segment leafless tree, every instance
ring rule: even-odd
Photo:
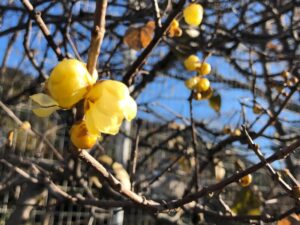
[[[5,218],[7,224],[21,224],[30,220],[30,212],[44,202],[47,209],[42,219],[43,224],[48,224],[56,207],[65,204],[89,209],[92,218],[96,209],[124,208],[126,214],[138,209],[151,217],[155,224],[257,224],[278,223],[283,220],[298,220],[300,189],[298,181],[299,166],[300,126],[299,82],[300,76],[300,2],[296,0],[242,0],[197,1],[203,6],[205,13],[200,27],[189,27],[182,18],[182,11],[190,1],[180,0],[142,0],[136,1],[108,0],[42,0],[3,0],[0,4],[0,29],[1,67],[0,72],[1,154],[0,161],[2,172],[0,180],[1,205],[9,204],[1,200],[5,193],[15,196],[11,214]],[[77,149],[69,142],[68,130],[75,120],[82,117],[82,105],[78,104],[76,109],[58,112],[46,121],[35,117],[30,111],[30,95],[43,91],[43,85],[53,67],[64,58],[76,58],[87,63],[88,71],[98,70],[99,80],[108,78],[122,81],[130,88],[132,96],[137,99],[139,111],[137,119],[132,122],[130,130],[124,128],[117,136],[107,136],[90,151]],[[222,99],[217,103],[221,108],[217,113],[207,100],[196,101],[189,90],[184,87],[184,81],[194,75],[183,67],[183,62],[190,54],[197,54],[212,65],[212,72],[208,77],[215,92]],[[123,41],[129,27],[141,28],[150,21],[155,21],[156,26],[150,43],[139,51],[131,50]],[[125,139],[131,142],[128,165],[122,164],[131,178],[129,187],[114,166],[116,143]],[[168,35],[168,30],[174,18],[179,20],[183,35],[172,39]],[[247,187],[240,187],[241,179],[249,174],[253,175],[253,182]],[[63,181],[68,181],[70,188],[64,188]],[[30,120],[31,127],[26,126],[25,120]],[[107,162],[103,155],[112,157]],[[81,224],[93,224],[90,220]]]

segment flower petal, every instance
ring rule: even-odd
[[[60,107],[56,106],[52,106],[54,107],[40,108],[32,109],[33,113],[38,116],[41,117],[47,117],[49,116],[56,111],[60,109]]]
[[[118,116],[117,114],[106,114],[101,111],[96,107],[92,107],[91,109],[86,112],[86,121],[87,127],[90,133],[100,133],[98,132],[115,135],[119,130],[120,125],[121,127],[122,120],[123,118]]]
[[[37,103],[41,106],[46,107],[54,106],[58,106],[58,103],[52,98],[48,95],[42,93],[38,93],[38,94],[31,95],[30,97],[32,100],[33,101]]]
[[[92,110],[88,110],[87,112],[86,110],[85,117],[86,124],[88,131],[92,134],[96,134],[100,133],[96,126],[95,125],[94,117],[92,115]]]
[[[118,81],[112,80],[106,80],[100,83],[101,87],[107,90],[114,95],[119,99],[125,98],[129,95],[129,91],[127,86],[123,83]]]
[[[107,90],[103,90],[102,96],[95,102],[95,108],[96,106],[98,110],[108,115],[115,114],[122,114],[124,108],[124,104],[122,104],[122,100],[118,99],[117,97]]]
[[[99,113],[97,119],[96,124],[102,134],[103,133],[114,135],[118,133],[123,119],[117,116],[110,116],[103,113]]]
[[[135,101],[132,97],[129,96],[126,101],[126,107],[125,107],[123,112],[124,114],[124,118],[125,116],[126,120],[130,121],[134,118],[136,117],[137,113],[137,105]]]

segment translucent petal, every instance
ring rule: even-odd
[[[118,114],[122,115],[122,113],[124,106],[122,105],[122,101],[121,101],[114,95],[110,92],[106,90],[103,90],[102,96],[96,101],[95,106],[100,111],[106,114]]]
[[[38,94],[31,95],[30,97],[32,100],[33,101],[37,103],[41,106],[46,107],[54,106],[58,106],[58,103],[48,95],[42,93],[38,93]]]
[[[126,100],[126,106],[123,113],[124,113],[124,115],[126,119],[126,120],[131,121],[132,119],[136,117],[137,111],[137,105],[135,101],[132,97],[129,96]]]
[[[108,115],[100,111],[97,107],[93,106],[86,112],[85,117],[87,127],[90,133],[103,133],[110,134],[114,135],[114,134],[118,133],[123,118],[120,117],[116,114],[108,114]]]
[[[108,127],[105,132],[105,133],[113,135],[116,135],[119,131],[121,124],[120,122],[119,124],[117,124],[113,126]]]
[[[60,109],[58,106],[53,106],[55,107],[40,108],[32,109],[32,110],[34,113],[35,114],[40,117],[47,117],[49,116],[56,111]]]
[[[117,116],[107,115],[103,113],[99,113],[97,117],[96,124],[97,128],[99,128],[100,132],[103,133],[110,134],[114,135],[118,133],[123,119]]]
[[[101,81],[100,85],[107,90],[117,97],[119,99],[125,98],[129,95],[129,91],[127,86],[123,83],[118,81],[112,80],[106,80],[102,82]]]
[[[94,120],[94,117],[92,115],[92,110],[88,110],[87,112],[86,110],[85,117],[86,125],[89,132],[93,134],[97,134],[100,133],[96,126],[94,125],[96,124]]]

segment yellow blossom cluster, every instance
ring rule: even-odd
[[[71,142],[78,148],[90,148],[95,144],[101,133],[108,134],[117,134],[124,119],[131,121],[137,115],[137,105],[135,101],[130,95],[129,91],[126,85],[118,81],[112,80],[101,80],[97,82],[97,73],[96,69],[91,76],[84,63],[74,59],[65,59],[58,64],[52,71],[46,83],[46,89],[50,95],[38,94],[31,96],[32,100],[42,106],[33,110],[34,113],[41,117],[48,116],[54,111],[58,109],[70,109],[76,105],[79,101],[84,100],[84,116],[82,120],[75,123],[70,130]]]
[[[199,58],[195,55],[190,55],[189,57],[185,59],[184,64],[186,70],[191,71],[197,71],[198,75],[190,78],[185,81],[185,85],[188,89],[193,90],[194,94],[194,99],[198,100],[203,99],[208,99],[212,96],[213,92],[212,88],[210,87],[210,83],[208,79],[204,77],[204,76],[208,75],[211,71],[211,67],[209,63],[204,62],[200,62]]]

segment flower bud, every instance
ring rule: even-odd
[[[80,149],[89,149],[93,147],[97,141],[98,137],[98,135],[93,134],[89,133],[87,129],[86,124],[84,121],[79,121],[81,122],[76,123],[71,127],[70,134],[71,140],[74,145],[75,146]]]
[[[197,67],[201,66],[201,64],[198,57],[195,55],[190,55],[189,57],[184,60],[184,64],[185,68],[189,71],[193,71],[196,70]]]
[[[240,179],[239,182],[242,187],[246,187],[250,185],[252,182],[252,176],[253,175],[249,174],[245,176]]]
[[[195,89],[199,92],[204,92],[208,90],[209,90],[210,86],[210,83],[208,79],[206,78],[200,78],[198,82],[195,87]]]
[[[198,70],[199,74],[205,76],[203,75],[208,75],[211,71],[211,65],[209,63],[203,62],[205,63],[202,63]]]
[[[199,26],[201,24],[203,17],[203,9],[202,5],[194,3],[192,3],[186,7],[183,12],[184,19],[187,24],[194,26]]]
[[[195,88],[195,87],[199,81],[199,77],[195,76],[193,77],[192,77],[186,80],[185,82],[185,86],[189,89],[191,90]]]

